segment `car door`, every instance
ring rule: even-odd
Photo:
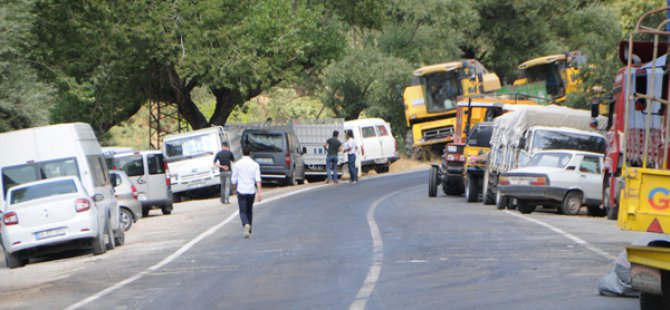
[[[166,175],[164,159],[163,155],[159,153],[149,153],[144,155],[145,165],[146,169],[145,173],[138,182],[144,181],[146,190],[145,194],[148,200],[167,200],[168,196],[168,190],[166,180]]]
[[[380,147],[380,156],[384,161],[388,161],[389,158],[395,155],[395,138],[391,135],[388,124],[382,124],[376,126],[377,131],[379,139]]]
[[[377,133],[377,128],[373,125],[366,125],[361,127],[363,153],[364,160],[375,160],[381,158],[381,145],[378,138]]]
[[[602,176],[601,172],[602,164],[602,157],[591,155],[584,155],[577,170],[579,174],[579,181],[582,188],[587,199],[594,199],[601,200],[602,182]]]

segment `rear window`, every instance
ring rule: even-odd
[[[124,171],[127,175],[132,177],[135,176],[139,176],[144,174],[144,167],[143,160],[141,155],[131,155],[129,156],[124,156],[115,158],[116,169]]]
[[[247,133],[245,137],[245,142],[250,148],[252,152],[283,152],[284,147],[283,138],[283,134],[257,133]]]
[[[364,138],[375,137],[376,135],[374,127],[370,126],[371,127],[364,127],[361,129],[362,133],[362,135]]]
[[[78,192],[74,180],[59,180],[61,181],[50,182],[41,184],[37,184],[16,190],[11,193],[10,204],[16,204],[38,199],[53,196],[74,193]]]
[[[385,126],[383,125],[378,125],[377,127],[379,131],[379,135],[382,136],[387,136],[388,134],[388,132]]]
[[[18,185],[39,180],[56,177],[67,176],[79,176],[77,161],[75,158],[68,158],[64,159],[61,159],[43,162],[25,164],[21,165],[6,167],[2,169],[2,174],[3,194],[6,195],[9,188]]]
[[[148,166],[149,174],[153,175],[158,174],[164,174],[165,172],[164,158],[162,154],[150,154],[148,155],[147,156],[147,162]]]

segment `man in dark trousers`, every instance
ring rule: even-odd
[[[245,145],[242,149],[244,157],[237,161],[232,174],[232,183],[237,185],[237,193],[239,208],[239,214],[243,226],[245,239],[250,238],[253,212],[253,205],[257,193],[258,202],[262,202],[262,196],[260,170],[260,166],[249,156],[251,151],[249,146]]]
[[[230,150],[228,142],[222,142],[222,150],[217,153],[214,158],[214,165],[220,168],[221,195],[220,199],[221,203],[226,204],[230,204],[229,198],[231,191],[232,162],[234,161],[234,156]]]
[[[333,131],[333,136],[327,140],[323,147],[327,150],[326,163],[326,167],[327,175],[326,184],[329,184],[331,181],[338,184],[337,175],[337,170],[338,154],[342,149],[342,144],[338,138],[339,132],[336,130]]]

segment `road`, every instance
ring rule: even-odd
[[[215,199],[180,203],[171,216],[154,215],[140,221],[128,232],[126,245],[99,256],[78,252],[66,254],[14,270],[0,268],[0,309],[80,308],[85,309],[638,309],[638,299],[603,297],[597,294],[596,283],[612,266],[611,259],[640,235],[620,231],[614,222],[602,218],[560,216],[552,212],[537,212],[527,216],[476,203],[465,203],[462,197],[427,198],[427,170],[368,178],[358,184],[308,185],[275,190],[255,209],[253,235],[250,240],[244,240],[235,205],[221,207]]]

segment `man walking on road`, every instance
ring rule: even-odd
[[[230,150],[228,142],[222,142],[222,150],[215,155],[214,160],[214,166],[219,167],[220,171],[221,195],[220,200],[222,204],[230,204],[229,198],[231,191],[232,162],[234,161],[234,156]]]
[[[337,175],[337,170],[338,154],[342,149],[342,144],[337,137],[340,133],[336,130],[333,131],[333,136],[327,140],[323,147],[327,150],[326,165],[327,175],[326,184],[329,184],[331,181],[338,184]]]
[[[232,174],[232,183],[237,185],[237,193],[239,208],[239,214],[243,227],[245,240],[251,237],[252,228],[251,230],[253,211],[253,206],[256,194],[258,194],[258,202],[262,202],[262,194],[260,172],[260,166],[249,156],[251,151],[249,146],[245,145],[242,149],[244,155],[236,164]]]

